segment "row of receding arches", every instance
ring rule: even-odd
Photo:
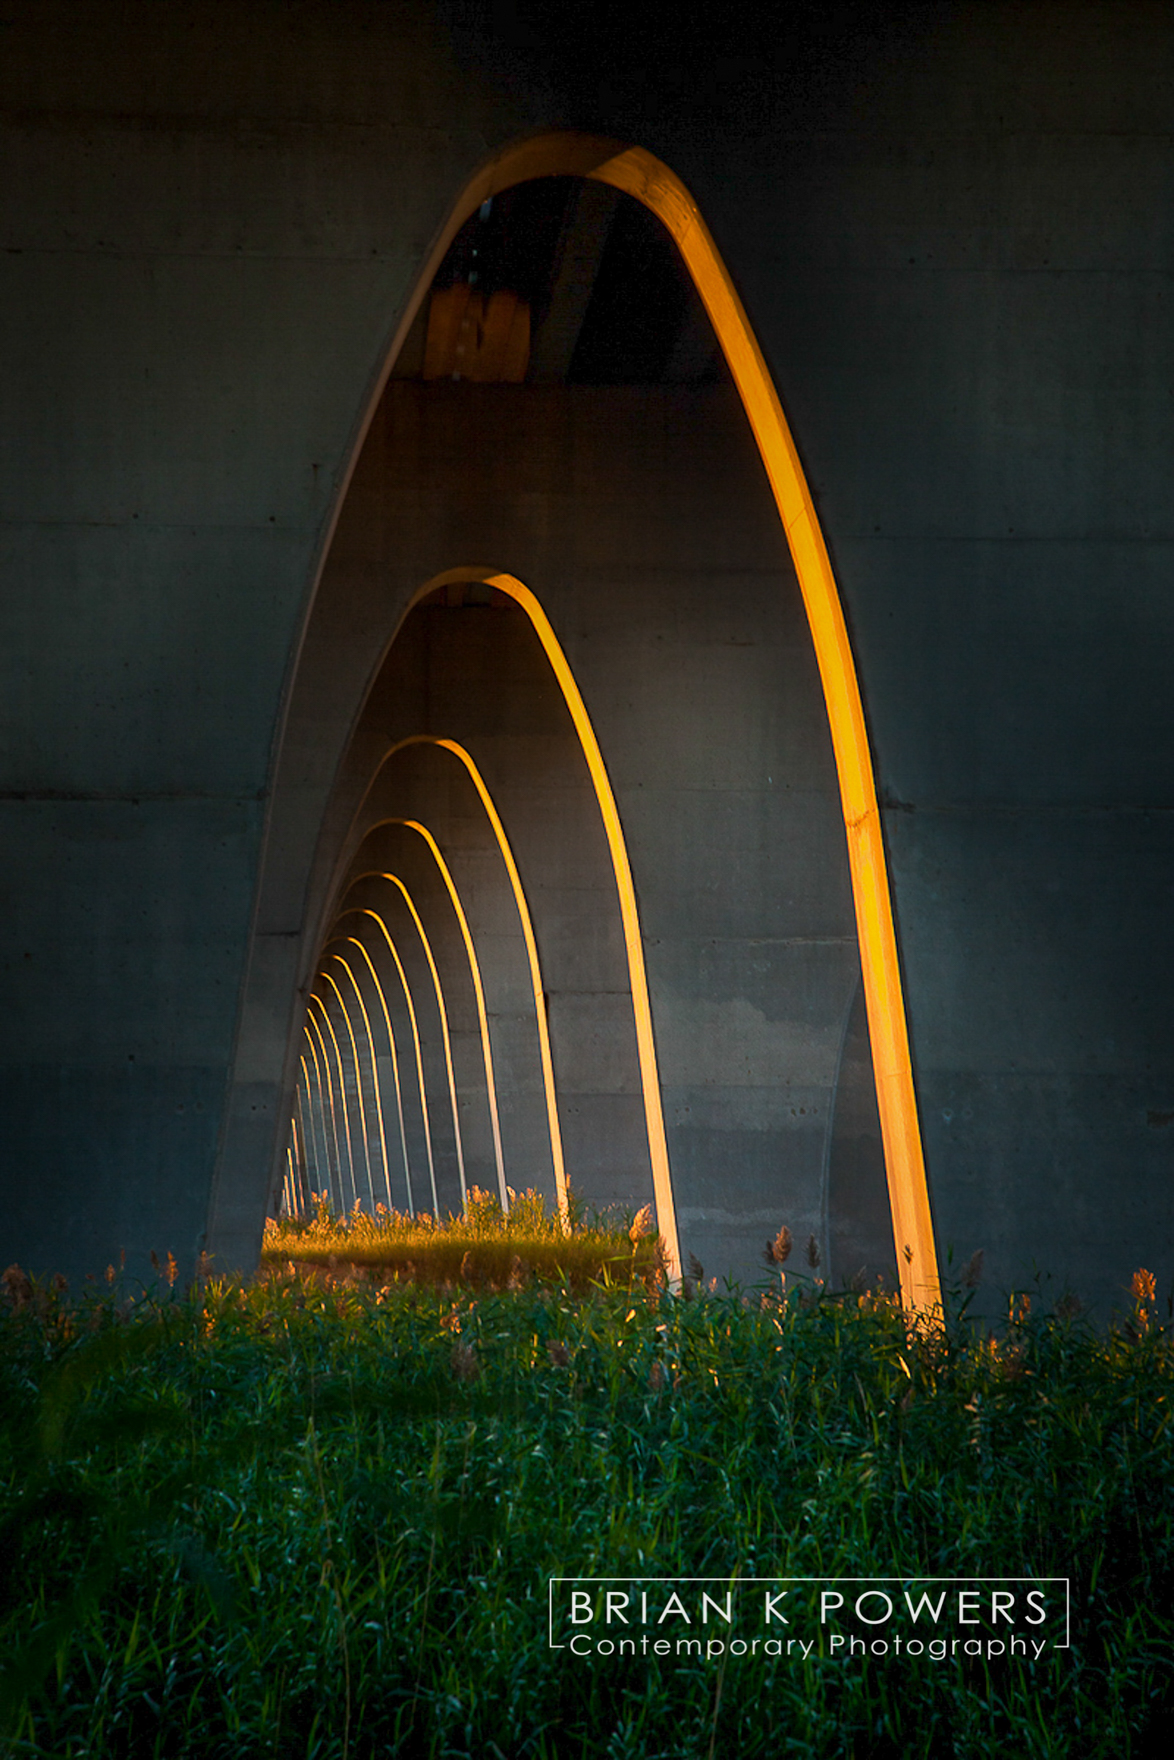
[[[655,1197],[660,1227],[676,1250],[676,1234],[646,980],[630,867],[606,767],[571,670],[538,600],[512,577],[475,578],[475,571],[460,571],[422,593],[393,644],[377,691],[431,722],[435,730],[392,740],[364,793],[336,894],[338,902],[308,998],[283,1197],[286,1212],[300,1215],[321,1194],[337,1209],[460,1210],[471,1187],[492,1190],[508,1208],[508,1183],[539,1190],[562,1210],[567,1203],[567,1158],[596,1197]],[[607,1153],[617,1159],[615,1191],[599,1186],[599,1106],[608,1112]],[[607,1068],[584,1075],[592,1039],[608,1046]],[[411,704],[421,678],[428,702]]]
[[[465,904],[455,870],[468,865],[468,850],[445,853],[428,826],[412,818],[391,818],[373,826],[364,839],[310,995],[285,1194],[286,1211],[302,1214],[316,1193],[329,1195],[336,1209],[381,1204],[411,1213],[464,1207],[470,1184],[483,1180],[509,1205],[494,1061],[509,1030],[508,960],[491,960],[489,995],[470,916],[486,913]],[[533,932],[514,857],[491,796],[470,754],[457,742],[424,737],[404,742],[388,758],[402,757],[420,780],[421,760],[457,763],[478,796],[512,894],[539,1005],[542,997]],[[559,1196],[563,1196],[561,1148],[556,1107],[548,1105],[549,1161]],[[535,1006],[532,1027],[545,1077],[551,1064],[544,1008]],[[477,899],[485,893],[484,875],[470,882]],[[544,1097],[553,1102],[553,1083],[544,1081]],[[531,1149],[531,1169],[545,1158]]]
[[[396,908],[398,889],[433,975],[437,1020],[446,1055],[452,1128],[452,1155],[462,1202],[466,1194],[460,1123],[447,1026],[447,1010],[428,936],[410,891],[397,874],[363,876],[391,890],[382,910],[356,905],[345,911],[326,950],[310,1000],[305,1035],[298,1100],[301,1141],[291,1172],[297,1181],[287,1194],[287,1207],[296,1213],[305,1208],[315,1189],[330,1194],[337,1208],[364,1203],[402,1208],[415,1215],[418,1205],[439,1208],[437,1173],[420,1019],[404,959],[387,917]]]
[[[346,904],[335,924],[309,999],[285,1201],[288,1213],[303,1213],[316,1193],[329,1194],[336,1209],[360,1205],[438,1212],[441,1190],[454,1191],[463,1206],[467,1195],[462,1123],[449,1021],[450,999],[460,977],[450,973],[448,997],[429,931],[410,885],[397,872],[372,870],[358,876],[349,896],[373,902]],[[468,978],[477,1002],[484,1074],[479,1096],[493,1140],[498,1187],[504,1196],[504,1170],[483,983],[460,894],[447,862],[428,829],[412,820],[386,827],[421,838],[442,880],[468,951]],[[429,981],[422,989],[408,972],[424,961]],[[439,1097],[434,1066],[441,1061],[445,1093]]]
[[[471,1187],[535,1186],[561,1201],[568,1177],[599,1201],[653,1202],[673,1263],[680,1257],[640,920],[615,800],[587,714],[550,625],[514,577],[466,567],[419,593],[372,673],[334,785],[313,886],[330,903],[306,999],[284,1194],[292,1212],[325,1190],[335,1203],[457,1210]],[[852,1042],[870,1057],[900,1274],[908,1301],[934,1299],[936,1269],[878,810],[860,698],[838,596],[812,503],[778,400],[729,278],[686,191],[649,155],[566,136],[526,143],[473,179],[436,248],[433,269],[467,220],[519,180],[577,174],[639,203],[664,223],[717,338],[789,550],[816,665],[834,762],[859,957],[834,904],[843,849],[817,860],[814,891],[788,858],[788,837],[813,834],[822,799],[814,757],[786,800],[735,755],[721,775],[710,757],[726,734],[684,740],[709,798],[731,827],[731,865],[752,874],[755,917],[732,906],[705,939],[722,863],[715,844],[707,892],[694,888],[687,932],[663,909],[674,883],[654,867],[671,802],[694,786],[694,775],[651,772],[637,843],[644,891],[659,900],[658,1032],[667,1029],[671,1133],[687,1225],[742,1240],[775,1194],[827,1224],[832,1123]],[[507,384],[434,386],[430,323],[421,383],[388,383],[358,460],[320,592],[321,680],[305,689],[307,713],[353,637],[359,669],[363,623],[417,553],[443,567],[428,534],[443,531],[447,553],[494,552],[559,594],[561,628],[573,606],[578,643],[589,593],[594,641],[609,641],[608,616],[687,630],[699,656],[786,642],[784,599],[762,595],[759,557],[740,562],[722,521],[706,527],[718,454],[679,514],[691,541],[649,550],[647,487],[670,454],[687,475],[693,460],[678,443],[684,401],[673,389],[599,391],[619,381],[586,377],[587,395]],[[807,756],[802,738],[774,713],[784,696],[747,671],[760,713],[751,738]],[[629,531],[633,548],[614,562],[571,506],[570,482],[603,514],[599,532]],[[692,583],[707,572],[728,583],[723,636]],[[722,386],[690,393],[705,431],[729,424]],[[719,1137],[740,1157],[717,1191],[701,1157]],[[661,609],[666,550],[681,550],[672,610]],[[755,863],[795,872],[793,895],[761,884]],[[805,660],[788,658],[786,713],[802,698]],[[627,746],[626,813],[639,806],[644,782]],[[567,224],[570,243],[595,210],[579,201]],[[766,831],[741,854],[747,825],[760,810]],[[658,657],[649,682],[678,686]],[[739,487],[739,518],[759,518]],[[543,450],[565,473],[543,477]],[[405,355],[418,299],[405,318]]]

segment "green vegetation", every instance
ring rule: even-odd
[[[416,1286],[330,1288],[295,1276],[128,1297],[116,1284],[79,1304],[10,1272],[0,1332],[4,1754],[63,1757],[436,1756],[750,1760],[755,1756],[1130,1756],[1168,1715],[1174,1580],[1172,1349],[1144,1285],[1128,1326],[1100,1336],[1078,1317],[1026,1311],[1022,1301],[997,1347],[957,1318],[916,1334],[888,1301],[819,1290],[678,1297],[636,1283],[579,1296],[546,1285],[494,1293]],[[1032,1660],[791,1658],[576,1657],[547,1647],[547,1579],[556,1576],[733,1576],[1070,1575],[1074,1647]]]
[[[588,1216],[572,1194],[566,1226],[559,1214],[548,1212],[543,1197],[534,1190],[510,1194],[510,1211],[504,1216],[497,1197],[473,1187],[464,1214],[439,1221],[426,1212],[413,1217],[378,1206],[373,1218],[356,1205],[354,1211],[337,1216],[322,1196],[309,1216],[267,1222],[261,1263],[268,1268],[313,1271],[329,1281],[405,1282],[518,1290],[532,1280],[554,1282],[581,1293],[598,1282],[630,1285],[635,1280],[656,1281],[663,1263],[659,1238],[652,1233],[650,1206],[623,1220],[609,1214]]]

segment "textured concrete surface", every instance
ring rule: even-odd
[[[994,1283],[1044,1267],[1108,1302],[1140,1261],[1171,1276],[1170,813],[1174,755],[1165,684],[1171,670],[1171,121],[1174,27],[1166,7],[1088,3],[737,12],[708,27],[687,12],[511,18],[417,4],[171,5],[15,0],[6,10],[0,71],[6,151],[0,268],[0,660],[4,744],[0,820],[5,906],[2,1135],[7,1256],[76,1273],[154,1247],[190,1262],[206,1220],[217,1155],[216,1228],[241,1244],[257,1237],[259,1168],[282,1131],[271,1046],[286,1029],[307,917],[304,854],[346,737],[294,711],[332,670],[334,633],[301,648],[334,508],[414,278],[458,191],[491,150],[533,128],[571,124],[639,142],[691,187],[737,280],[796,433],[848,609],[883,795],[935,1214],[941,1245],[985,1246]],[[785,1054],[760,998],[675,944],[674,924],[727,929],[699,857],[718,836],[701,789],[640,823],[640,783],[616,747],[616,776],[637,838],[680,875],[684,903],[645,917],[662,993],[696,993],[669,1033],[683,1058],[709,1033],[732,1059]],[[669,588],[639,619],[593,637],[616,680],[656,684],[656,633],[673,627]],[[342,656],[337,679],[353,722],[371,674]],[[773,831],[754,850],[730,838],[734,874],[770,868]],[[630,727],[638,751],[665,704],[643,688]],[[802,1084],[835,1063],[831,1026]],[[690,1143],[729,1121],[704,1107]]]
[[[615,886],[599,817],[570,719],[529,621],[517,607],[418,608],[406,618],[383,666],[377,631],[394,632],[404,605],[436,575],[474,560],[516,573],[538,596],[573,667],[614,785],[639,899],[681,1240],[713,1273],[759,1278],[762,1244],[783,1220],[829,1255],[828,1172],[837,1070],[859,968],[830,739],[798,589],[747,424],[732,388],[493,387],[392,382],[386,390],[343,512],[305,646],[306,672],[320,684],[313,701],[296,698],[288,733],[297,750],[299,716],[338,757],[334,789],[307,812],[302,791],[290,790],[290,819],[306,831],[301,849],[283,842],[283,864],[313,872],[304,947],[310,959],[360,857],[349,854],[368,824],[385,816],[420,817],[450,852],[463,893],[469,843],[467,788],[452,799],[453,758],[415,746],[382,760],[398,741],[425,733],[460,740],[484,774],[516,855],[541,950],[569,1179],[592,1202],[652,1198],[632,1013]],[[510,1184],[552,1188],[532,1060],[515,1088]],[[505,923],[513,911],[498,863],[470,878],[472,901],[492,885]],[[532,1010],[516,979],[513,1039],[535,1057]],[[376,670],[360,723],[352,730],[353,683]],[[273,1033],[273,1070],[290,1078],[285,1033]],[[286,791],[279,771],[273,811],[279,824]]]

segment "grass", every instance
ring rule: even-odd
[[[1100,1334],[1073,1315],[1016,1310],[997,1346],[955,1316],[918,1335],[887,1300],[824,1292],[671,1296],[654,1286],[457,1291],[412,1284],[332,1288],[295,1276],[130,1297],[116,1284],[77,1303],[10,1273],[0,1336],[5,1671],[0,1679],[5,1754],[63,1757],[432,1756],[709,1760],[715,1756],[1130,1756],[1168,1748],[1174,1576],[1174,1359],[1151,1304],[1139,1299],[1128,1325]],[[580,1658],[546,1646],[547,1580],[553,1576],[733,1576],[1065,1574],[1073,1579],[1074,1649],[1031,1660],[775,1659]]]
[[[426,1213],[410,1216],[378,1206],[373,1217],[356,1204],[352,1212],[337,1216],[324,1196],[315,1196],[315,1209],[304,1217],[267,1221],[261,1265],[314,1272],[330,1281],[407,1282],[515,1290],[534,1280],[558,1283],[581,1293],[597,1282],[624,1284],[657,1279],[663,1264],[660,1240],[652,1231],[650,1206],[631,1215],[588,1215],[572,1194],[566,1225],[535,1190],[510,1194],[510,1209],[504,1216],[498,1197],[473,1187],[464,1214],[441,1221]]]

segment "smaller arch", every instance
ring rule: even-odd
[[[340,989],[331,974],[323,969],[319,974],[331,987],[336,995],[346,1028],[351,1048],[355,1074],[355,1081],[364,1161],[367,1172],[368,1195],[373,1209],[375,1201],[365,1103],[362,1090],[361,1068],[353,1025]],[[352,1168],[354,1167],[353,1148],[352,1150]]]
[[[426,827],[414,820],[389,819],[380,821],[379,825],[396,825],[417,833],[424,841],[436,865],[456,915],[468,963],[478,1017],[499,1194],[504,1210],[508,1205],[508,1200],[492,1051],[483,981],[469,922],[453,876],[435,839]]]
[[[304,1029],[304,1036],[314,1069],[314,1080],[318,1093],[317,1108],[309,1088],[310,1075],[303,1056],[301,1062],[307,1083],[306,1107],[311,1124],[311,1137],[314,1153],[315,1178],[320,1190],[327,1194],[333,1189],[333,1182],[326,1133],[326,1109],[325,1098],[316,1052],[308,1025]],[[321,1138],[321,1152],[319,1153],[318,1134]],[[313,1134],[316,1123],[317,1135]]]
[[[664,1242],[670,1276],[680,1276],[680,1249],[638,903],[626,843],[610,778],[594,728],[572,669],[548,617],[534,593],[512,574],[479,567],[459,567],[437,574],[411,598],[408,613],[443,586],[479,582],[500,591],[520,607],[537,635],[568,711],[585,760],[602,821],[618,897],[635,1027],[642,1096],[658,1228]],[[558,1128],[556,1096],[536,944],[523,891],[511,850],[506,860],[523,924],[534,978],[552,1130]],[[454,741],[423,735],[399,742],[389,754],[411,744],[432,743],[462,756],[497,829],[501,822],[468,754]],[[565,1170],[559,1190],[565,1192]]]
[[[368,1052],[372,1088],[379,1134],[381,1172],[385,1193],[390,1195],[390,1183],[387,1159],[386,1134],[381,1090],[379,1080],[374,1040],[370,1020],[360,987],[348,962],[341,954],[333,953],[330,957],[338,962],[346,973],[360,1010]],[[372,1183],[372,1203],[376,1202]]]
[[[329,1151],[331,1138],[333,1139],[334,1153],[332,1184],[332,1196],[340,1210],[346,1206],[343,1178],[342,1154],[338,1131],[338,1116],[334,1091],[334,1083],[324,1036],[308,1004],[307,1006],[307,1022],[321,1052],[321,1064],[318,1064],[317,1050],[313,1046],[315,1062],[318,1067],[320,1095],[322,1069],[325,1069],[326,1082],[325,1111],[330,1117],[330,1137],[324,1134],[327,1150],[327,1169],[332,1171]]]
[[[547,1122],[559,1211],[565,1222],[569,1212],[566,1175],[544,989],[538,948],[528,903],[510,841],[491,794],[471,754],[457,741],[432,735],[414,735],[393,745],[386,754],[385,763],[401,750],[427,745],[449,752],[461,762],[477,792],[505,866],[518,916],[526,952],[534,1003]],[[500,1199],[504,1210],[509,1208],[502,1160],[499,1156]],[[415,821],[382,820],[424,831]],[[430,834],[426,834],[437,857],[440,852]],[[462,930],[467,931],[467,920],[461,907]],[[488,1042],[488,1017],[483,1015],[485,1035]],[[449,890],[456,904],[455,887]],[[479,1009],[483,1002],[483,993],[479,992]],[[470,934],[466,946],[473,947]]]
[[[312,1095],[310,1089],[311,1078],[305,1056],[301,1054],[299,1061],[302,1077],[297,1089],[296,1098],[297,1111],[301,1121],[302,1141],[306,1156],[307,1204],[315,1187],[322,1188],[320,1173],[322,1165],[319,1159],[318,1146],[314,1131],[314,1112]],[[318,1119],[319,1125],[324,1125],[324,1121],[320,1098]],[[329,1169],[326,1165],[326,1184],[329,1185]]]
[[[414,1216],[415,1210],[408,1151],[397,1047],[385,993],[378,973],[365,946],[356,937],[348,936],[346,942],[355,946],[362,955],[369,971],[380,1003],[387,1035],[397,1109],[400,1143],[409,1214]],[[385,1160],[389,1207],[394,1207],[390,1183],[390,1171]]]
[[[451,1044],[448,1013],[439,972],[430,940],[419,912],[408,888],[400,877],[391,873],[371,870],[359,874],[352,879],[350,891],[365,879],[376,879],[391,883],[399,890],[411,915],[423,948],[433,984],[440,1022],[450,1100],[459,1183],[462,1205],[467,1202],[467,1193],[457,1091]]]
[[[298,1215],[305,1213],[309,1206],[309,1164],[305,1136],[303,1109],[300,1102],[295,1108],[292,1124],[290,1144]]]
[[[436,1183],[427,1093],[425,1083],[421,1040],[417,1015],[409,981],[394,940],[382,917],[375,911],[365,908],[354,907],[341,915],[355,914],[372,918],[382,934],[399,976],[405,1000],[412,1034],[427,1163],[434,1216],[438,1213],[439,1205]]]
[[[334,1049],[338,1079],[338,1086],[343,1124],[343,1140],[346,1145],[346,1162],[350,1180],[351,1191],[349,1202],[344,1198],[344,1206],[349,1209],[358,1199],[357,1182],[353,1154],[349,1112],[345,1084],[345,1074],[340,1046],[324,1002],[314,991],[310,997],[310,1005],[317,1003]],[[333,1081],[325,1039],[322,1040],[323,1052],[327,1060],[328,1083],[333,1087]],[[336,1144],[338,1148],[337,1118],[332,1091],[332,1115]],[[339,1147],[340,1188],[342,1185],[342,1155]]]

